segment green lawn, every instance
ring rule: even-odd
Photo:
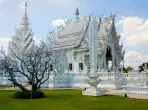
[[[140,100],[124,99],[123,97],[111,96],[94,97],[82,96],[80,90],[58,90],[56,91],[44,90],[44,92],[46,96],[46,98],[40,99],[32,99],[27,100],[27,99],[22,100],[18,99],[18,100],[12,98],[13,94],[17,91],[0,91],[0,110],[148,110],[148,100]]]

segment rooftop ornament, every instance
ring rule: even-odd
[[[75,13],[76,17],[77,21],[79,18],[79,13],[78,6]]]

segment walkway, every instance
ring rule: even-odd
[[[148,100],[148,94],[127,94],[127,98],[138,99],[143,99],[141,100],[145,99],[143,100]],[[107,90],[106,94],[109,95],[121,96],[124,97],[125,95],[122,90]]]

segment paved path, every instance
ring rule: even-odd
[[[127,94],[127,98],[138,99],[143,99],[148,100],[148,94]],[[112,95],[119,96],[123,96],[124,98],[125,95],[122,90],[110,90],[105,93],[108,95]]]

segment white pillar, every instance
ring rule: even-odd
[[[91,18],[89,28],[89,36],[90,44],[89,42],[90,53],[89,51],[90,59],[90,71],[92,74],[96,73],[98,60],[98,36],[97,29],[98,29],[96,21],[96,17],[92,14],[90,20]]]

